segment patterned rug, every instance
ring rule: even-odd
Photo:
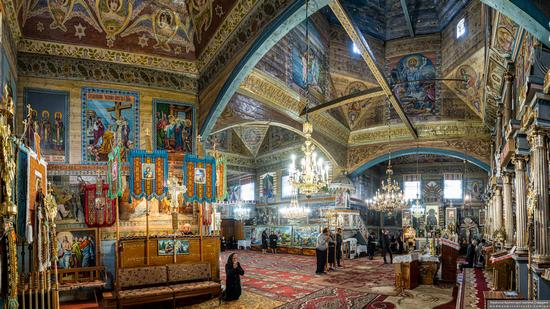
[[[239,300],[228,302],[224,302],[220,303],[219,299],[213,299],[199,304],[181,307],[181,309],[185,309],[189,308],[198,309],[222,308],[227,309],[271,309],[279,306],[283,303],[261,295],[246,291],[243,291]]]
[[[338,308],[363,308],[376,298],[377,295],[358,292],[346,289],[336,288],[324,288],[300,299],[287,303],[277,308],[280,309],[306,309],[321,308],[325,309]]]
[[[485,305],[485,300],[483,294],[484,291],[492,290],[492,285],[491,276],[486,272],[480,269],[465,268],[463,272],[464,288],[464,304],[463,308],[477,308],[484,309]]]

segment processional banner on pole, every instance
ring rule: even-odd
[[[200,203],[206,202],[210,203],[216,201],[216,161],[214,157],[209,156],[203,157],[199,157],[195,155],[188,155],[186,154],[184,158],[183,167],[183,180],[187,190],[185,194],[186,201],[196,201]]]
[[[122,178],[120,170],[121,166],[121,146],[119,145],[114,147],[108,157],[107,179],[108,185],[108,189],[107,196],[111,199],[117,198],[122,196]]]
[[[227,161],[223,155],[219,155],[216,160],[216,201],[224,201],[227,196],[227,172],[226,167]]]
[[[83,192],[84,190],[84,203],[85,223],[90,227],[106,227],[111,226],[115,223],[116,217],[116,209],[115,200],[106,196],[110,186],[100,181],[96,184],[90,184],[84,185]],[[98,190],[98,186],[103,188],[102,190]]]
[[[129,181],[130,193],[134,198],[139,199],[144,197],[148,200],[155,198],[160,200],[164,198],[168,191],[167,183],[168,177],[168,154],[165,150],[160,150],[149,152],[142,150],[133,149],[128,154],[128,161],[130,165]]]

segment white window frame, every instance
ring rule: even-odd
[[[411,181],[403,181],[404,198],[408,200],[414,200],[418,198],[421,198],[421,192],[420,187],[421,189],[421,183],[420,178],[419,180]]]
[[[457,179],[449,180],[445,179],[444,182],[444,199],[453,200],[459,200],[463,198],[463,180],[461,179]]]
[[[293,188],[289,181],[290,176],[288,175],[286,175],[281,177],[281,198],[288,198],[292,197],[293,192]]]
[[[465,19],[464,17],[460,19],[456,26],[456,38],[458,39],[466,35],[466,24]]]
[[[255,199],[255,183],[253,182],[249,182],[251,183],[242,184],[241,187],[240,199],[243,201],[254,201]]]

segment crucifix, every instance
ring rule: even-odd
[[[123,110],[132,108],[133,103],[124,104],[121,102],[115,101],[113,107],[105,109],[107,110],[107,111],[116,113],[115,114],[115,118],[117,121],[122,119],[122,112]]]

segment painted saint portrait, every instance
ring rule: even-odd
[[[159,101],[155,101],[154,120],[153,118],[155,135],[154,139],[157,150],[165,150],[175,152],[192,153],[194,148],[194,107],[188,104]]]
[[[143,177],[141,178],[148,180],[155,179],[155,164],[151,163],[142,163],[142,167]]]
[[[407,114],[416,115],[435,115],[438,111],[436,104],[436,84],[434,80],[436,77],[436,72],[433,60],[423,54],[417,54],[409,55],[401,58],[396,62],[389,60],[392,67],[391,74],[391,82],[395,94],[404,108]]]
[[[139,140],[139,94],[135,92],[103,89],[83,88],[82,93],[83,108],[82,109],[82,133],[83,161],[92,163],[101,162],[107,162],[109,154],[114,146],[120,143],[123,148],[122,154],[122,159],[125,160],[125,155],[127,151],[137,145]]]
[[[425,214],[426,212],[425,224],[428,226],[432,229],[436,228],[436,227],[439,223],[439,205],[426,205],[426,207]]]
[[[265,198],[273,198],[274,196],[274,174],[272,173],[267,173],[261,176],[262,183],[262,196]]]
[[[160,256],[164,255],[183,254],[189,254],[189,241],[180,239],[175,240],[173,239],[158,239],[158,255]]]
[[[31,117],[27,120],[29,121],[27,134],[31,137],[37,132],[40,137],[40,145],[41,152],[48,163],[65,163],[67,159],[68,145],[67,141],[68,131],[68,106],[69,94],[65,92],[40,89],[25,89],[24,97],[25,105],[29,104],[32,109]],[[33,138],[28,139],[33,141]]]
[[[206,170],[203,168],[196,168],[195,171],[195,175],[194,179],[196,184],[205,184],[206,182]]]

